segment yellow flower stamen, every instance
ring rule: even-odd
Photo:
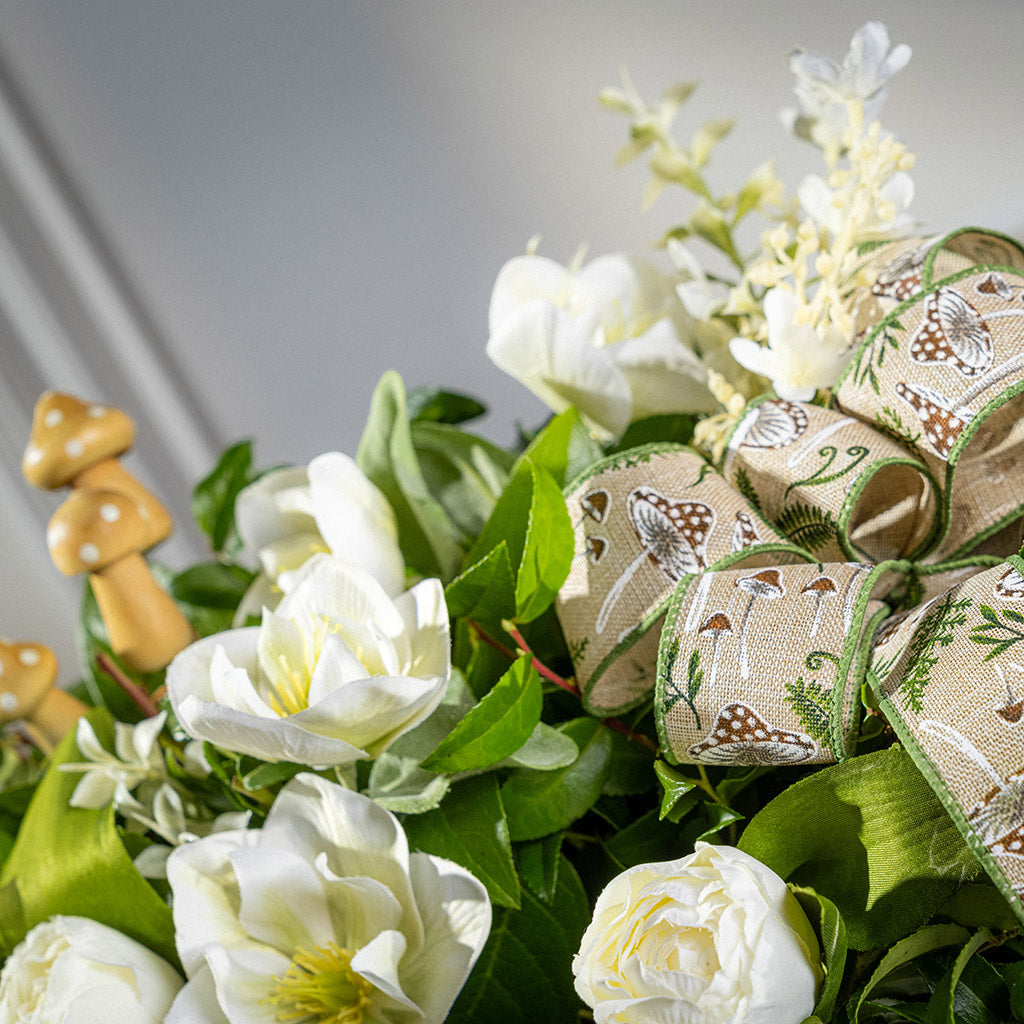
[[[301,947],[297,949],[285,974],[274,978],[276,988],[266,1002],[277,1009],[277,1021],[293,1024],[362,1024],[374,985],[351,970],[352,952],[332,942],[309,950]]]

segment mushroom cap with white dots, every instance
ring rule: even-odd
[[[57,659],[50,649],[40,644],[31,642],[21,643],[0,640],[0,724],[30,717],[46,695],[55,686],[58,670]]]
[[[146,522],[134,501],[123,493],[99,488],[82,488],[72,492],[51,517],[47,530],[47,542],[54,564],[65,575],[99,571],[130,554],[143,550],[146,540]]]
[[[32,485],[46,489],[54,489],[66,485],[86,469],[102,461],[122,455],[133,444],[134,426],[129,416],[120,410],[103,405],[84,402],[69,394],[47,391],[36,402],[30,438],[23,457],[22,466],[23,475]]]

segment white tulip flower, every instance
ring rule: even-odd
[[[450,671],[449,623],[442,584],[429,578],[392,600],[371,574],[334,556],[319,554],[284,579],[287,593],[276,611],[265,611],[261,626],[231,630],[202,639],[179,654],[167,669],[167,694],[180,724],[191,736],[268,761],[289,761],[312,766],[340,766],[378,755],[397,738],[427,718],[443,699]]]
[[[392,597],[402,592],[405,580],[404,563],[398,544],[397,520],[389,502],[349,456],[333,451],[314,458],[308,466],[270,471],[238,494],[235,506],[236,527],[243,542],[243,552],[258,560],[262,570],[243,599],[235,623],[243,624],[248,614],[258,614],[263,606],[273,607],[280,600],[279,577],[284,572],[295,570],[314,554],[329,552],[369,571]]]
[[[398,820],[367,797],[310,774],[300,774],[283,787],[261,829],[220,833],[177,848],[168,861],[178,952],[189,979],[167,1018],[167,1024],[226,1021],[230,1024],[270,1024],[275,1021],[372,1021],[376,1024],[441,1024],[481,951],[490,929],[491,911],[485,888],[465,869],[435,856],[411,852]]]
[[[9,956],[0,974],[0,1024],[105,1024],[130,1021],[134,1024],[161,1024],[184,981],[170,964],[141,944],[114,929],[87,918],[71,916],[57,916],[34,927]]]
[[[768,346],[763,346],[749,338],[737,337],[730,342],[730,351],[734,359],[747,370],[768,378],[779,397],[792,401],[811,401],[818,389],[835,385],[849,359],[849,346],[834,328],[823,337],[812,325],[795,322],[796,300],[792,293],[781,287],[775,287],[765,294],[763,305],[768,333]]]
[[[674,290],[674,281],[642,261],[615,254],[598,257],[581,268],[565,267],[545,257],[529,255],[512,258],[500,271],[491,297],[488,355],[500,368],[522,382],[557,414],[575,406],[593,431],[604,438],[619,437],[632,420],[659,413],[711,411],[716,403],[707,388],[705,367],[684,338],[688,336],[688,321]]]
[[[783,880],[760,862],[735,848],[698,843],[694,853],[678,860],[634,866],[616,877],[602,892],[573,964],[576,991],[593,1011],[596,1024],[797,1024],[812,1013],[821,976],[818,943],[809,922]]]

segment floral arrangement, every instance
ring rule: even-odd
[[[790,55],[798,103],[782,120],[818,150],[825,166],[789,196],[767,163],[724,195],[711,186],[708,162],[732,123],[709,121],[683,147],[672,127],[694,84],[674,86],[652,107],[627,79],[600,99],[630,122],[622,159],[649,158],[649,203],[669,187],[692,195],[692,213],[663,237],[672,270],[616,253],[563,266],[531,249],[502,268],[491,297],[489,356],[551,406],[552,418],[505,450],[466,428],[485,408],[469,396],[382,378],[355,458],[332,451],[304,466],[257,470],[249,441],[231,446],[193,493],[194,517],[210,541],[210,560],[173,572],[144,558],[172,527],[158,500],[120,466],[134,429],[124,412],[51,392],[39,400],[23,466],[31,484],[69,491],[46,533],[58,569],[86,575],[80,629],[85,679],[64,691],[54,656],[37,640],[0,643],[0,1022],[117,1020],[251,1024],[430,1024],[470,1022],[819,1022],[1024,1020],[1024,672],[1016,646],[1024,637],[1023,474],[1024,248],[978,228],[925,238],[913,233],[911,153],[877,122],[889,80],[911,57],[874,21],[859,29],[842,64],[802,50]]]

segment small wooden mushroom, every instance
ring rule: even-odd
[[[38,643],[17,643],[0,639],[0,725],[21,722],[32,741],[46,753],[50,753],[56,745],[86,711],[86,706],[74,697],[56,687],[58,661],[50,649]]]
[[[192,628],[171,597],[158,585],[141,553],[145,546],[148,524],[131,498],[121,492],[95,488],[74,490],[51,518],[47,532],[48,547],[56,567],[67,576],[88,571],[90,582],[107,629],[112,650],[132,668],[146,672],[162,669],[193,640]]]
[[[131,419],[122,411],[99,404],[85,403],[71,395],[49,391],[41,396],[35,407],[31,435],[22,460],[23,475],[30,483],[43,489],[55,489],[69,485],[75,488],[96,487],[125,494],[132,499],[145,523],[144,548],[151,547],[168,537],[173,526],[170,516],[155,496],[121,466],[119,456],[129,449],[134,439],[134,426]]]

